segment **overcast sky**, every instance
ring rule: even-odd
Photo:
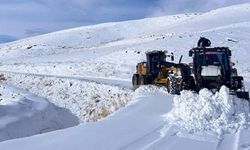
[[[68,28],[91,24],[101,23],[105,22],[126,20],[143,18],[147,17],[188,12],[194,12],[207,11],[211,9],[239,3],[250,2],[250,0],[0,0],[0,39],[8,37],[9,39],[14,38],[21,38],[50,32]]]

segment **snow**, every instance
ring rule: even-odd
[[[53,77],[40,76],[30,75],[21,75],[5,74],[5,78],[7,79],[7,82],[17,86],[18,87],[28,90],[33,93],[39,96],[44,97],[49,100],[53,103],[60,107],[65,108],[69,110],[82,122],[96,121],[103,118],[119,109],[119,108],[123,107],[131,100],[132,94],[131,90],[114,86],[107,85],[83,81],[75,79],[65,79]]]
[[[250,114],[249,101],[242,100],[234,96],[229,95],[229,89],[223,85],[219,91],[214,94],[210,91],[206,89],[203,89],[197,94],[190,91],[182,91],[180,96],[175,96],[173,100],[174,102],[172,110],[166,114],[166,119],[169,123],[176,124],[191,133],[206,131],[211,131],[215,132],[219,136],[225,133],[235,133],[241,127],[249,125],[250,118]]]
[[[137,93],[129,105],[124,109],[120,110],[108,118],[95,123],[84,124],[71,128],[59,131],[51,132],[48,134],[46,139],[41,139],[41,136],[34,136],[32,140],[26,139],[20,139],[13,143],[4,142],[0,144],[0,149],[14,149],[18,147],[18,149],[49,149],[57,145],[56,148],[59,149],[72,149],[72,145],[76,149],[107,149],[111,150],[122,149],[130,149],[134,147],[144,147],[144,141],[147,141],[149,139],[144,135],[149,135],[153,137],[158,136],[159,133],[157,132],[160,128],[164,126],[164,120],[161,116],[169,110],[171,109],[171,101],[165,101],[171,97],[171,96],[163,92],[141,92],[144,91],[151,91],[146,88],[138,89]],[[25,147],[21,146],[23,142],[26,142]],[[153,87],[149,89],[155,89],[154,91],[158,91]],[[133,142],[138,140],[138,143]],[[65,143],[62,146],[61,142]],[[153,98],[157,97],[157,99]]]
[[[2,141],[20,137],[31,136],[31,135],[44,133],[56,130],[74,126],[78,124],[78,119],[69,111],[67,109],[56,106],[49,102],[45,99],[38,97],[35,95],[27,92],[21,89],[14,87],[10,85],[1,84],[0,87],[1,98],[0,105],[0,141]]]
[[[111,150],[122,149],[128,150],[135,149],[146,149],[150,150],[157,149],[186,149],[200,150],[201,148],[206,150],[215,149],[229,150],[245,148],[245,149],[249,148],[249,138],[250,130],[246,128],[242,127],[235,133],[226,133],[218,139],[217,135],[207,132],[189,133],[181,130],[181,128],[175,125],[168,124],[165,119],[164,115],[170,112],[173,104],[172,97],[161,89],[153,86],[149,87],[145,86],[136,90],[132,101],[126,106],[107,118],[94,123],[82,124],[75,127],[48,133],[31,137],[8,141],[3,142],[0,144],[0,148],[5,150],[12,149],[10,150],[17,149],[21,150],[34,149],[40,150],[45,149],[60,149],[65,150],[72,149],[72,145],[76,150],[85,149],[107,149]]]
[[[250,149],[249,110],[249,102],[228,95],[228,91],[224,86],[216,95],[205,89],[198,94],[187,91],[183,91],[180,96],[174,96],[167,94],[164,87],[144,86],[133,92],[130,78],[135,71],[136,63],[145,60],[145,52],[149,50],[163,50],[172,51],[176,54],[175,63],[182,54],[184,63],[192,61],[188,56],[188,51],[195,46],[200,36],[208,37],[212,42],[212,46],[228,46],[232,51],[234,61],[239,74],[243,76],[246,82],[246,87],[250,87],[250,65],[248,56],[249,52],[250,32],[250,3],[246,3],[210,11],[202,14],[183,14],[130,21],[109,23],[66,30],[30,38],[0,45],[0,70],[6,79],[1,84],[6,89],[0,89],[1,96],[0,105],[1,127],[0,137],[6,141],[0,142],[0,149],[8,150],[21,149],[112,149],[172,149],[210,150],[214,149],[221,150]]]

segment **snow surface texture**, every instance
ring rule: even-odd
[[[238,72],[248,78],[250,69],[249,65],[241,65],[244,64],[249,64],[248,57],[242,57],[248,55],[250,31],[250,3],[241,5],[233,6],[211,11],[203,14],[185,14],[153,18],[148,18],[140,20],[115,23],[111,23],[84,27],[67,30],[26,39],[10,43],[0,45],[0,59],[2,64],[0,68],[3,71],[10,71],[45,74],[56,75],[79,76],[95,76],[109,78],[126,79],[130,79],[135,70],[135,64],[145,59],[144,52],[150,50],[165,50],[174,51],[177,57],[176,61],[177,63],[179,55],[183,55],[183,62],[191,62],[188,56],[188,50],[195,46],[200,36],[205,36],[212,40],[212,46],[227,46],[232,49],[233,59],[239,69]]]
[[[114,112],[120,108],[125,106],[131,99],[132,95],[132,90],[128,89],[120,88],[116,86],[113,86],[78,80],[70,79],[64,79],[49,77],[36,76],[28,75],[6,74],[7,82],[22,88],[28,90],[33,93],[46,98],[56,105],[70,110],[73,114],[77,116],[81,122],[97,121],[101,119]]]
[[[192,133],[197,132],[208,131],[212,131],[220,135],[224,133],[235,133],[242,126],[250,126],[250,108],[249,101],[238,99],[237,97],[229,95],[229,89],[223,85],[219,91],[214,94],[210,91],[206,89],[203,89],[197,94],[190,91],[182,91],[180,96],[175,96],[173,102],[173,108],[170,112],[166,114],[166,120],[173,124],[176,124],[180,126],[184,129]]]
[[[63,108],[58,107],[47,101],[46,99],[40,98],[32,94],[22,90],[9,85],[5,85],[1,83],[0,88],[0,94],[1,92],[0,101],[0,141],[16,138],[34,135],[35,134],[39,134],[56,130],[74,126],[78,124],[78,119],[70,111]]]
[[[168,27],[192,18],[199,14],[179,14],[181,15],[176,15],[165,17],[151,18],[150,20],[146,19],[131,21],[120,22],[112,23],[107,23],[98,25],[82,27],[53,33],[17,41],[12,43],[2,44],[1,49],[4,49],[0,53],[0,57],[8,61],[9,58],[19,58],[23,59],[24,57],[51,56],[49,55],[61,54],[71,52],[71,53],[76,52],[92,49],[100,47],[108,47],[113,45],[113,43],[117,44],[126,42],[127,40],[139,37],[144,38],[148,36],[148,33],[144,31],[153,32],[159,30],[153,25],[163,28]],[[134,41],[128,41],[129,44]],[[106,54],[111,51],[105,51]],[[154,22],[154,25],[151,23]]]

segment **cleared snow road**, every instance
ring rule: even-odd
[[[97,83],[98,84],[102,84],[106,85],[117,86],[123,88],[129,89],[133,89],[132,84],[133,83],[129,80],[112,79],[104,78],[91,77],[77,76],[68,76],[54,75],[44,74],[26,73],[19,72],[5,71],[0,71],[2,73],[22,75],[32,76],[45,77],[51,77],[65,79],[71,79],[84,81]]]
[[[141,145],[135,145],[136,141],[140,142],[148,139],[151,141],[155,138],[161,137],[159,132],[164,126],[165,120],[160,116],[168,112],[171,108],[171,96],[167,94],[163,93],[158,93],[144,94],[146,93],[139,95],[134,100],[134,104],[130,104],[126,109],[122,109],[113,115],[109,117],[98,122],[94,123],[83,124],[76,127],[50,133],[42,135],[38,135],[32,138],[26,138],[10,141],[2,142],[0,145],[0,149],[11,150],[17,149],[22,150],[35,149],[39,150],[48,149],[57,149],[68,150],[73,148],[77,150],[88,149],[107,149],[111,150],[124,149],[128,149],[137,147],[141,147]]]
[[[90,149],[96,150],[100,149],[117,150],[153,150],[157,149],[172,150],[188,149],[197,150],[204,149],[202,150],[230,149],[234,150],[236,146],[239,149],[239,141],[244,141],[244,135],[225,135],[223,139],[218,139],[218,137],[207,134],[198,135],[181,133],[178,127],[168,124],[164,119],[163,115],[170,111],[172,107],[172,96],[162,92],[143,92],[138,94],[134,99],[133,103],[117,112],[113,115],[107,118],[95,123],[82,124],[73,128],[47,133],[42,135],[9,141],[2,142],[0,145],[0,149],[11,150],[22,150],[37,149],[35,150],[53,149],[70,150],[73,146],[75,150]],[[240,140],[235,140],[236,137]],[[247,142],[246,144],[242,146],[247,146]]]
[[[204,132],[200,133],[186,133],[182,131],[177,127],[166,122],[163,116],[172,109],[172,96],[164,92],[154,92],[136,91],[136,95],[131,103],[127,107],[122,109],[110,116],[98,122],[94,123],[81,124],[73,128],[57,131],[25,138],[1,142],[0,145],[0,149],[9,150],[42,150],[46,149],[48,150],[53,149],[70,150],[73,148],[76,150],[89,149],[97,150],[101,149],[116,150],[161,150],[179,150],[184,149],[201,150],[229,150],[246,149],[250,148],[249,136],[250,130],[243,128],[239,129],[237,133],[225,134],[219,138],[215,135]]]

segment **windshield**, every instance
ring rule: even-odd
[[[228,70],[228,64],[225,53],[221,52],[204,52],[206,53],[201,53],[197,55],[196,56],[196,61],[199,66],[205,66],[210,65],[221,66],[226,70]]]

